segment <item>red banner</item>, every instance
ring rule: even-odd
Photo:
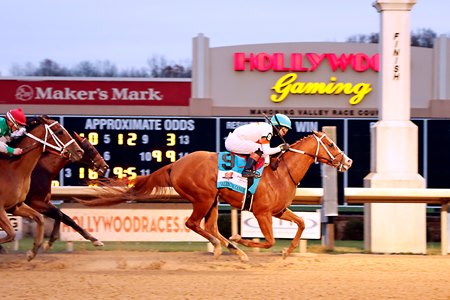
[[[159,106],[189,106],[189,99],[191,96],[191,81],[131,81],[124,80],[120,81],[112,80],[108,81],[104,80],[83,80],[69,79],[59,80],[55,79],[49,80],[41,80],[34,78],[30,80],[24,78],[20,79],[4,79],[0,80],[0,104],[51,104],[102,105],[136,105]]]

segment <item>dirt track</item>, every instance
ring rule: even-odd
[[[9,254],[0,256],[0,281],[2,299],[123,299],[403,299],[450,299],[450,256],[388,255],[350,254],[339,255],[319,254],[295,254],[284,261],[279,254],[249,252],[250,262],[242,263],[236,257],[226,253],[216,261],[211,254],[204,252],[172,253],[109,251],[87,251],[74,253],[40,254],[31,262],[27,262],[24,254]]]

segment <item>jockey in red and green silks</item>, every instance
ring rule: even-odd
[[[5,117],[0,117],[0,152],[9,154],[18,155],[22,154],[23,150],[20,148],[13,148],[7,145],[12,139],[17,138],[24,135],[26,131],[24,126],[26,125],[26,118],[21,108],[17,108],[19,109],[14,109],[7,112]]]

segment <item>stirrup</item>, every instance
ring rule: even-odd
[[[242,175],[242,177],[247,178],[259,178],[261,177],[260,173],[254,170],[248,169],[247,170],[243,170]]]

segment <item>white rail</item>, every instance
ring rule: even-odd
[[[345,198],[346,202],[351,204],[370,203],[416,203],[439,204],[441,205],[449,202],[450,198],[450,189],[431,189],[409,188],[345,188]]]
[[[83,198],[90,198],[95,197],[102,193],[107,193],[107,189],[99,187],[77,186],[64,186],[60,187],[52,187],[51,194],[52,192],[52,199],[57,200],[69,200],[74,197]],[[294,204],[313,205],[317,205],[321,204],[321,200],[323,196],[323,188],[298,188],[293,202]],[[148,202],[188,202],[182,198],[172,188],[168,188],[164,196],[164,199],[158,199],[148,200]]]
[[[450,198],[450,189],[429,189],[407,188],[345,188],[345,201],[350,204],[377,203],[423,203],[441,205],[441,254],[446,255],[448,251],[447,247],[448,243],[446,234],[447,228],[447,214]],[[72,197],[87,198],[94,197],[107,190],[98,187],[76,186],[68,186],[66,187],[52,187],[52,199],[64,200],[74,198]],[[298,188],[294,199],[293,204],[310,205],[321,205],[323,194],[323,188]],[[164,199],[150,200],[147,202],[188,202],[182,198],[170,187]]]
[[[408,188],[345,188],[345,198],[346,202],[351,204],[372,203],[418,203],[435,204],[441,206],[440,218],[441,228],[441,255],[447,255],[448,251],[447,228],[447,218],[450,196],[450,189],[430,189]]]

